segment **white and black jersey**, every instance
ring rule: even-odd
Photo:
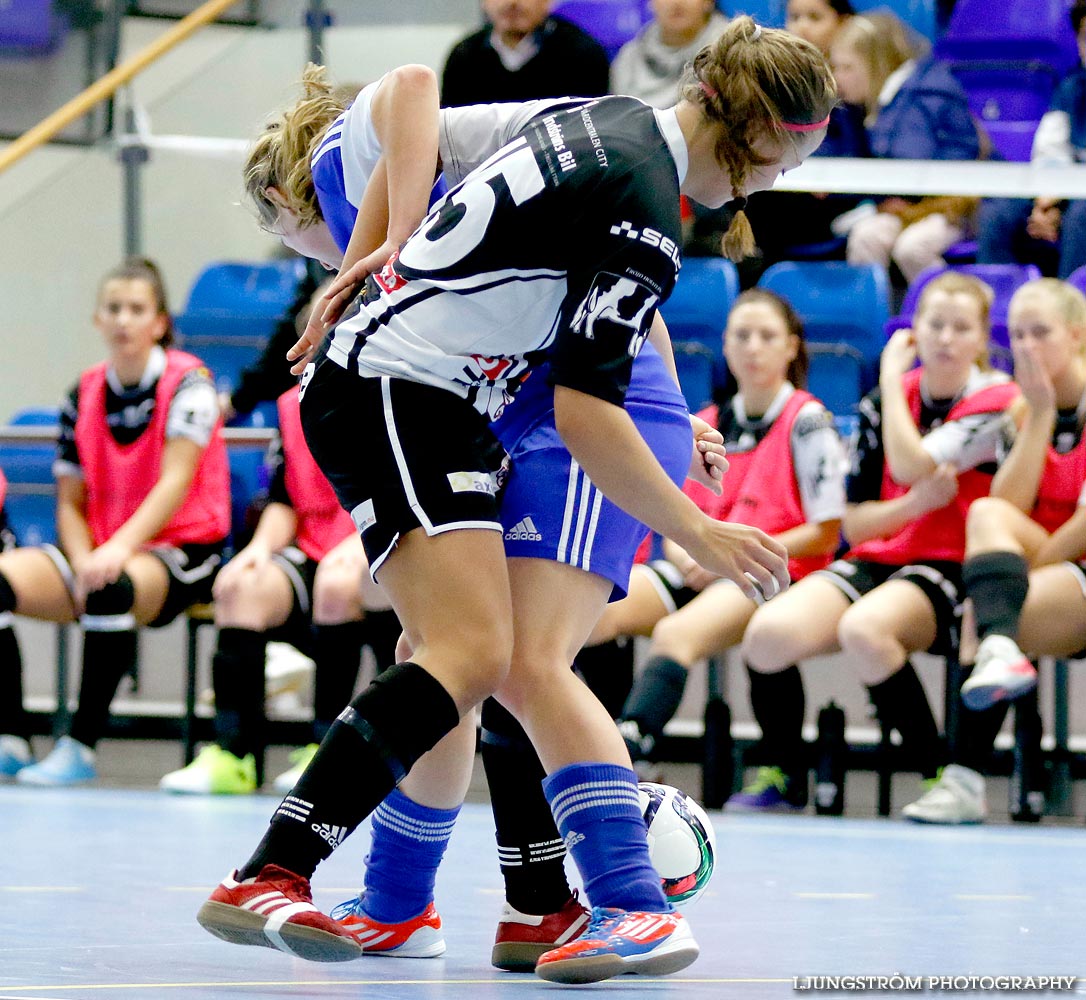
[[[335,364],[366,377],[393,376],[453,391],[489,417],[498,417],[526,372],[550,355],[552,381],[621,405],[633,360],[647,335],[657,304],[671,294],[680,264],[679,186],[687,168],[687,150],[674,111],[659,112],[631,98],[612,97],[546,111],[530,120],[518,137],[494,154],[441,201],[383,271],[370,278],[356,312],[338,326],[326,352]]]

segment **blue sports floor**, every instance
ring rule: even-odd
[[[258,841],[276,801],[269,797],[226,800],[185,800],[151,792],[109,790],[43,791],[0,786],[0,1000],[218,1000],[222,998],[536,999],[566,989],[601,995],[752,1000],[793,995],[792,977],[827,974],[988,975],[1086,975],[1086,829],[1075,827],[936,829],[889,821],[808,817],[715,817],[720,861],[710,892],[687,910],[703,951],[698,963],[665,981],[627,977],[592,986],[565,987],[491,969],[488,953],[501,900],[489,807],[466,805],[438,882],[437,898],[450,950],[438,960],[370,958],[337,965],[311,965],[270,950],[232,947],[202,932],[193,917],[206,893]],[[367,840],[365,826],[317,872],[315,899],[325,909],[354,893]]]

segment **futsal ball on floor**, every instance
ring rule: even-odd
[[[639,799],[647,829],[650,858],[662,881],[664,893],[674,906],[684,905],[698,898],[708,885],[715,867],[716,846],[714,829],[706,813],[698,803],[675,787],[659,783],[641,782],[639,786]]]

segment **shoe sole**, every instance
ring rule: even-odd
[[[536,944],[521,942],[495,943],[492,950],[491,963],[494,967],[504,971],[517,972],[531,972],[535,970],[538,961],[547,951],[552,950],[556,947],[556,943]]]
[[[197,914],[197,921],[204,929],[221,940],[237,945],[267,947],[310,961],[326,963],[348,961],[360,958],[364,952],[354,940],[304,925],[284,923],[274,938],[267,935],[267,918],[228,904],[207,900]]]
[[[621,975],[664,976],[680,971],[693,963],[699,955],[699,947],[693,940],[687,938],[670,946],[666,943],[650,953],[633,958],[624,958],[614,954],[555,961],[535,966],[536,975],[547,981],[568,984],[583,984],[597,982]]]
[[[961,698],[966,707],[973,711],[982,711],[992,707],[999,702],[1014,700],[1034,689],[1037,684],[1037,677],[1035,673],[1018,683],[997,685],[985,685],[979,684],[973,687],[963,687],[961,691]]]
[[[984,823],[984,818],[958,819],[944,819],[930,818],[909,814],[903,812],[903,817],[908,821],[924,825],[946,825],[950,826],[967,825],[978,825]]]

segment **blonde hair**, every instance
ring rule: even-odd
[[[769,164],[776,157],[757,153],[753,147],[758,140],[769,135],[777,139],[794,141],[803,130],[788,130],[788,125],[808,126],[825,120],[836,102],[836,88],[827,60],[816,46],[784,30],[759,27],[748,15],[734,18],[720,36],[696,55],[684,79],[681,98],[698,106],[707,119],[719,128],[716,150],[717,160],[727,172],[734,192],[741,192],[752,167]],[[754,239],[745,212],[738,210],[722,243],[725,255],[736,261],[754,252]]]
[[[890,75],[911,59],[917,58],[923,54],[923,46],[898,17],[888,13],[858,15],[847,20],[839,30],[833,42],[834,46],[846,47],[854,51],[865,64],[870,82],[870,88],[864,104],[868,116],[874,116],[878,110],[878,96]]]
[[[334,88],[328,79],[325,67],[311,63],[306,66],[301,79],[302,96],[292,107],[268,121],[250,151],[243,169],[245,193],[256,209],[262,228],[272,229],[279,218],[279,207],[266,195],[269,187],[276,187],[297,216],[300,227],[305,229],[323,219],[313,182],[310,162],[312,154],[332,122],[345,110],[351,99],[342,89]]]
[[[1067,326],[1086,329],[1086,296],[1080,290],[1066,282],[1053,278],[1040,278],[1029,282],[1019,287],[1010,300],[1009,309],[1013,308],[1020,299],[1031,296],[1040,296],[1049,301]]]
[[[988,340],[991,326],[991,307],[994,300],[994,292],[988,284],[971,275],[949,270],[930,280],[922,290],[914,315],[918,318],[930,304],[931,297],[938,292],[948,295],[966,295],[974,300],[985,336],[985,343],[976,360],[979,367],[986,370],[991,368]]]

